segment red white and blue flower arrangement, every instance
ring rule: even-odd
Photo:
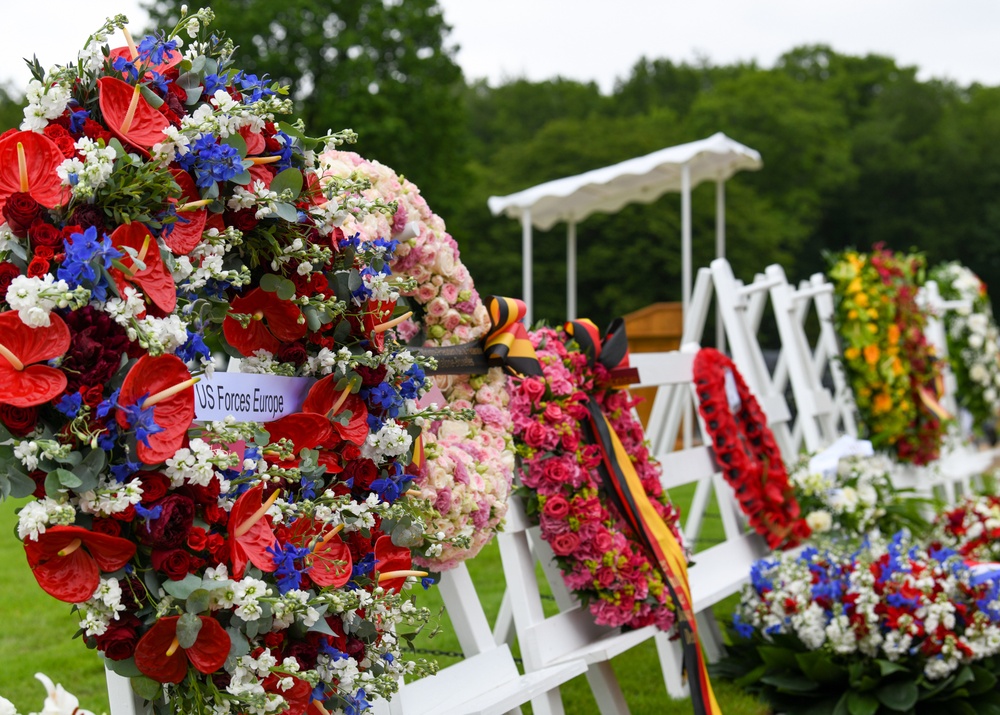
[[[888,541],[869,541],[853,553],[821,551],[813,547],[756,562],[733,620],[738,639],[717,672],[760,694],[778,711],[790,713],[899,713],[996,712],[1000,706],[997,678],[1000,673],[1000,574],[995,564],[986,569],[972,568],[953,550],[915,546],[902,531]]]
[[[390,695],[416,664],[402,659],[400,628],[425,622],[427,614],[399,592],[414,576],[409,545],[422,542],[424,526],[405,498],[415,422],[436,415],[415,410],[425,382],[420,362],[395,340],[393,314],[401,285],[388,268],[397,244],[387,236],[363,242],[337,228],[352,214],[395,210],[394,206],[361,198],[363,180],[327,180],[320,190],[313,150],[341,142],[340,134],[309,141],[299,125],[276,123],[275,116],[291,111],[286,89],[232,67],[233,45],[207,28],[213,13],[203,9],[174,28],[110,50],[105,43],[126,24],[120,15],[93,34],[75,63],[45,71],[35,65],[23,127],[0,136],[0,404],[0,488],[3,496],[36,496],[19,513],[18,533],[39,586],[79,610],[82,639],[161,713],[360,713],[374,697]],[[248,371],[317,377],[299,411],[263,425],[230,419],[195,424],[195,381],[215,367],[209,345],[219,345]]]
[[[599,363],[593,364],[566,332],[544,327],[529,334],[545,376],[517,379],[510,404],[520,465],[519,474],[528,514],[538,519],[542,538],[551,546],[567,587],[587,604],[598,625],[638,627],[653,624],[665,631],[674,627],[675,612],[661,572],[622,518],[609,504],[596,469],[602,460],[599,447],[586,441],[580,422],[587,420],[586,400],[595,399],[628,453],[652,505],[681,541],[676,529],[677,515],[660,483],[660,467],[650,454],[641,425],[631,413],[635,402],[625,390],[611,389],[608,370]]]

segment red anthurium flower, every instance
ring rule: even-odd
[[[125,251],[121,262],[130,270],[130,274],[116,270],[116,279],[120,276],[121,281],[133,283],[158,307],[166,313],[171,313],[176,305],[176,290],[173,278],[162,259],[157,242],[145,225],[134,220],[132,223],[119,226],[111,235],[112,244],[117,248],[127,247],[136,250],[139,259],[146,265],[142,270],[137,269],[131,256]]]
[[[163,140],[163,131],[171,124],[166,116],[152,107],[133,86],[121,80],[111,77],[103,77],[98,80],[100,109],[109,131],[121,141],[130,145],[148,156],[148,150],[155,144]]]
[[[288,415],[273,421],[265,423],[264,427],[270,435],[270,442],[274,443],[284,438],[292,442],[297,450],[306,449],[313,449],[328,444],[333,436],[333,430],[329,421],[321,416],[302,412]]]
[[[136,544],[128,539],[95,532],[76,526],[52,526],[38,536],[38,541],[27,539],[24,543],[27,559],[32,572],[42,589],[57,599],[69,603],[82,603],[91,597],[100,584],[100,572],[113,572],[123,567],[136,553]]]
[[[274,173],[264,165],[253,165],[248,170],[252,178],[251,185],[255,185],[259,181],[263,183],[266,188],[269,188],[274,177]]]
[[[404,584],[408,576],[425,576],[426,572],[410,570],[412,565],[411,554],[409,548],[397,546],[391,542],[391,536],[385,535],[378,538],[375,545],[376,567],[377,579],[379,584],[388,591],[399,592]]]
[[[0,141],[0,210],[14,192],[27,192],[39,203],[49,209],[65,203],[69,197],[69,188],[62,185],[56,170],[65,158],[54,141],[43,134],[30,131],[21,131],[10,134]]]
[[[383,302],[369,299],[368,306],[368,311],[362,315],[362,327],[364,332],[369,338],[373,350],[381,351],[384,346],[385,332],[392,327],[404,321],[409,315],[392,320],[390,319],[395,308],[395,301]]]
[[[311,387],[302,407],[303,412],[325,415],[331,422],[334,429],[341,438],[358,446],[363,444],[369,433],[367,422],[368,414],[367,406],[361,398],[347,391],[337,391],[336,386],[337,382],[332,374],[321,379]],[[352,414],[346,425],[334,420],[341,413],[348,409]]]
[[[181,197],[177,207],[178,220],[173,223],[169,233],[164,232],[164,240],[170,250],[176,255],[186,255],[199,243],[205,230],[208,217],[208,210],[201,205],[202,200],[194,180],[188,172],[177,168],[169,169],[181,190]]]
[[[148,422],[143,425],[150,430],[146,440],[139,439],[137,450],[138,457],[144,464],[158,464],[173,456],[183,444],[195,414],[193,386],[197,379],[193,378],[182,360],[174,355],[164,355],[153,357],[147,355],[140,358],[126,376],[119,393],[117,419],[121,427],[137,426],[136,415],[152,407],[152,421],[159,430],[154,430]]]
[[[230,636],[214,617],[199,616],[201,627],[193,644],[187,648],[181,647],[177,637],[177,626],[180,616],[161,617],[137,643],[134,655],[136,666],[142,674],[160,683],[180,683],[187,675],[189,664],[201,673],[211,674],[217,671],[224,665],[231,647]]]
[[[237,320],[227,316],[223,324],[223,331],[227,342],[244,356],[249,356],[262,349],[274,354],[278,352],[282,342],[292,342],[304,336],[308,329],[304,321],[300,324],[301,312],[298,306],[289,301],[279,299],[275,293],[265,291],[260,288],[255,288],[243,296],[235,298],[231,304],[230,313],[249,314],[253,316],[247,327],[243,328]]]
[[[265,516],[267,510],[275,501],[279,493],[275,490],[267,501],[263,501],[264,484],[260,483],[239,497],[234,504],[229,516],[230,551],[232,566],[232,578],[237,579],[242,578],[248,561],[266,572],[273,572],[277,568],[267,550],[276,540],[274,533]]]
[[[257,155],[262,153],[266,147],[266,141],[262,134],[254,131],[249,127],[245,126],[238,131],[247,144],[247,155],[252,156]]]
[[[353,562],[349,547],[342,540],[339,535],[342,525],[328,529],[323,533],[325,526],[311,519],[301,518],[293,522],[290,532],[291,540],[301,547],[308,545],[318,536],[308,560],[312,567],[307,575],[318,586],[339,588],[349,581],[352,574]]]
[[[282,711],[282,715],[302,715],[306,710],[312,700],[312,686],[306,681],[294,676],[272,673],[262,683],[264,691],[281,695],[288,705],[287,709]],[[287,677],[292,677],[292,685],[286,690],[281,690],[280,682]]]
[[[63,355],[70,348],[70,333],[64,321],[55,313],[50,314],[50,326],[33,328],[23,323],[15,311],[0,313],[0,402],[19,407],[28,407],[48,402],[65,390],[67,385],[66,375],[60,370],[40,363]]]

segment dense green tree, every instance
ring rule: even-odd
[[[434,205],[451,210],[465,182],[464,171],[468,136],[463,112],[461,71],[454,59],[455,48],[445,43],[449,31],[436,0],[410,0],[395,2],[366,0],[186,0],[192,8],[211,6],[217,15],[216,26],[240,45],[239,66],[258,74],[267,73],[283,83],[294,83],[297,110],[313,133],[350,127],[361,135],[356,149],[366,157],[381,161],[417,182]],[[181,0],[154,0],[148,8],[155,24],[177,21]]]

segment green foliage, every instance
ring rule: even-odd
[[[416,182],[439,212],[448,213],[461,191],[468,135],[463,116],[461,71],[454,59],[454,48],[444,44],[449,29],[435,0],[410,0],[391,3],[367,0],[185,0],[191,11],[208,6],[216,13],[215,25],[237,44],[241,66],[253,74],[267,73],[282,84],[297,86],[296,111],[314,135],[351,126],[361,135],[355,150],[367,158],[381,161]],[[172,25],[179,15],[180,0],[151,0],[148,4],[154,26]]]
[[[917,715],[935,715],[939,713],[978,713],[982,715],[1000,715],[1000,693],[995,688],[1000,670],[1000,658],[993,657],[979,661],[974,665],[964,665],[948,676],[938,680],[929,680],[922,671],[917,658],[895,662],[874,658],[838,655],[826,650],[809,651],[794,635],[774,635],[767,642],[758,637],[751,640],[734,639],[726,659],[710,668],[712,675],[733,679],[735,683],[759,695],[777,711],[794,715],[892,715],[899,712]]]

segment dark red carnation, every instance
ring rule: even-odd
[[[190,554],[182,548],[166,549],[167,550],[154,549],[151,554],[151,561],[154,569],[163,573],[171,580],[182,580],[188,573],[191,566]]]
[[[50,266],[49,261],[36,256],[29,264],[27,268],[27,277],[41,277],[46,275],[49,271]]]
[[[72,158],[76,156],[76,152],[74,139],[64,127],[57,123],[52,123],[45,127],[43,133],[51,139],[56,145],[65,158]]]
[[[194,501],[188,497],[177,494],[171,494],[154,504],[151,508],[161,507],[160,517],[149,521],[139,531],[139,537],[142,542],[156,549],[170,549],[178,547],[184,544],[193,524],[195,509]]]
[[[29,228],[34,220],[42,215],[43,209],[39,203],[26,192],[15,192],[10,195],[3,207],[2,213],[12,231],[20,237],[25,237]]]
[[[253,209],[243,209],[239,211],[226,211],[224,217],[226,225],[235,227],[242,232],[248,232],[255,228],[258,223]]]
[[[138,640],[142,622],[135,616],[129,613],[118,617],[110,622],[105,633],[96,637],[97,649],[103,652],[105,657],[110,660],[119,661],[132,657]]]
[[[76,208],[71,215],[71,223],[77,224],[84,229],[92,227],[96,228],[99,234],[106,233],[106,227],[104,213],[99,207],[89,204],[84,204]]]
[[[106,534],[110,536],[120,536],[122,528],[119,522],[113,519],[97,517],[93,519],[91,530],[98,533]]]
[[[10,285],[14,278],[20,275],[20,269],[12,263],[5,261],[0,263],[0,298],[4,297]]]
[[[275,357],[278,361],[286,363],[292,363],[298,366],[304,364],[308,356],[306,349],[301,343],[288,343],[282,345]]]
[[[82,386],[103,386],[121,366],[121,359],[130,344],[123,328],[116,323],[105,313],[90,306],[86,306],[68,314],[65,319],[71,335],[71,343],[61,365],[67,376],[68,391],[76,391]]]
[[[103,138],[106,146],[110,141],[112,136],[102,125],[95,121],[88,118],[85,121],[83,128],[83,134],[94,140],[95,142]]]
[[[18,437],[23,437],[32,432],[37,424],[38,420],[38,410],[37,406],[25,407],[18,407],[6,404],[0,404],[0,420],[11,434]]]

